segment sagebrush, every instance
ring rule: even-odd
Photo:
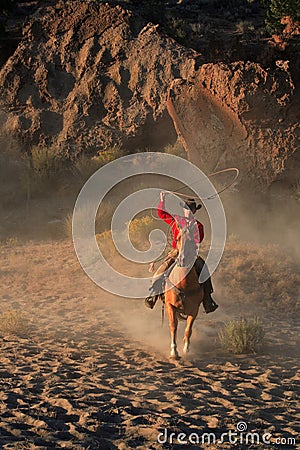
[[[0,318],[0,329],[2,334],[10,334],[20,336],[25,336],[29,334],[30,326],[29,322],[22,312],[19,310],[14,309],[12,310],[8,310],[3,312]]]
[[[250,353],[256,353],[260,351],[263,345],[264,332],[263,325],[260,319],[256,316],[252,318],[241,318],[237,320],[233,320],[225,324],[223,328],[219,333],[219,338],[223,348],[235,354]]]

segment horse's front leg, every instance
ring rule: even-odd
[[[192,316],[189,315],[187,319],[187,323],[184,334],[184,345],[183,350],[184,354],[187,354],[189,352],[190,340],[192,333],[192,327],[196,317]]]
[[[169,320],[169,323],[171,335],[171,344],[170,357],[173,358],[177,359],[179,356],[177,350],[176,336],[177,334],[178,319],[177,316],[175,309],[171,304],[167,303],[166,307]]]

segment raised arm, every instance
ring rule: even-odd
[[[162,192],[160,194],[160,201],[157,208],[157,213],[159,217],[163,220],[170,226],[172,226],[173,225],[175,221],[173,217],[167,212],[165,210],[165,194],[166,193]]]
[[[198,220],[197,222],[197,224],[199,235],[199,242],[200,244],[203,240],[204,238],[204,228],[202,224],[202,222],[201,224]]]

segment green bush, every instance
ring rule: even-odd
[[[300,0],[262,0],[262,2],[267,9],[266,14],[266,19],[265,21],[267,30],[272,34],[277,33],[281,33],[284,27],[281,23],[281,19],[286,16],[290,16],[293,20],[300,21]]]
[[[250,353],[257,353],[263,345],[264,330],[263,329],[262,323],[259,318],[255,317],[251,319],[242,318],[238,320],[234,320],[227,323],[219,333],[219,338],[223,348],[235,354]]]

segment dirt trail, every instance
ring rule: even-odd
[[[226,305],[212,317],[201,315],[196,323],[191,357],[174,364],[167,359],[169,340],[167,327],[161,330],[159,307],[154,311],[146,310],[140,302],[114,298],[103,292],[88,279],[79,266],[70,243],[64,242],[47,242],[8,247],[4,246],[0,248],[1,271],[1,310],[20,308],[31,321],[32,334],[25,338],[4,337],[1,341],[1,404],[0,443],[2,449],[44,449],[49,448],[92,449],[163,448],[163,444],[157,442],[158,434],[168,428],[168,433],[196,433],[215,432],[218,439],[222,432],[234,431],[238,421],[246,421],[249,431],[272,434],[272,443],[278,437],[296,437],[298,416],[296,386],[299,381],[297,370],[297,319],[279,320],[268,314],[269,322],[267,326],[269,344],[262,355],[233,357],[222,352],[216,340],[217,329],[224,317],[232,315],[230,307]],[[235,448],[229,442],[201,448]]]

